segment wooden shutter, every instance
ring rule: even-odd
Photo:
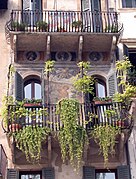
[[[129,166],[127,165],[123,165],[125,166],[121,166],[117,167],[117,169],[118,179],[130,179],[131,177],[130,178],[130,173]]]
[[[128,48],[124,43],[123,45],[123,52],[125,53],[122,53],[126,56],[129,56]]]
[[[45,179],[55,179],[55,173],[54,168],[50,167],[42,169],[42,178]]]
[[[83,11],[86,10],[90,9],[90,4],[89,0],[82,0],[82,9]]]
[[[7,169],[7,179],[19,179],[19,172],[17,170],[13,169]]]
[[[44,72],[42,70],[41,79],[41,95],[42,103],[45,104],[45,85]]]
[[[95,179],[95,168],[94,167],[84,166],[83,169],[83,179]]]
[[[16,100],[22,100],[23,98],[23,80],[21,76],[17,71],[15,74],[15,96]]]
[[[115,74],[113,74],[109,77],[108,81],[108,85],[109,89],[108,88],[109,92],[109,96],[113,96],[114,95],[116,91],[115,86]]]

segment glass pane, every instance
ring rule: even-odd
[[[99,83],[98,84],[98,97],[105,97],[106,96],[105,93],[105,86]]]
[[[30,174],[28,175],[21,175],[21,179],[40,179],[40,174],[35,174],[37,175],[32,174],[34,175]]]
[[[41,85],[37,83],[35,83],[35,99],[41,99]]]
[[[115,173],[96,173],[96,179],[115,179]]]
[[[122,0],[122,7],[124,7],[125,9],[125,7],[129,8],[134,7],[132,5],[132,1],[136,1],[134,0]]]
[[[26,98],[31,99],[31,84],[27,84],[29,85],[26,85],[24,89],[25,97]]]

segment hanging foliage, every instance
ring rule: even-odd
[[[108,160],[109,154],[114,154],[115,152],[115,145],[116,137],[119,133],[120,135],[120,129],[116,127],[109,125],[111,124],[106,124],[105,126],[101,126],[101,125],[95,127],[93,131],[92,130],[92,135],[94,138],[95,142],[99,145],[100,149],[100,153],[102,153],[104,160],[104,165],[106,169],[108,166]]]
[[[75,99],[63,99],[59,101],[57,105],[57,112],[60,116],[60,119],[63,125],[63,126],[59,132],[58,137],[61,149],[62,156],[63,162],[64,162],[69,159],[70,161],[70,162],[75,169],[78,169],[81,163],[83,154],[84,146],[88,144],[88,137],[86,131],[82,126],[78,125],[79,106],[79,102]]]
[[[33,163],[38,163],[41,158],[41,152],[42,142],[45,142],[50,131],[49,128],[45,127],[40,127],[37,125],[35,126],[27,126],[17,132],[16,131],[13,135],[15,138],[16,143],[16,147],[22,151],[25,155],[28,162]]]

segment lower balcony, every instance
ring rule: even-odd
[[[124,145],[131,131],[133,122],[132,117],[129,113],[129,107],[122,103],[113,103],[112,101],[100,104],[92,102],[93,103],[78,104],[76,109],[76,105],[74,105],[74,110],[70,102],[66,103],[64,108],[63,103],[59,103],[59,107],[55,104],[43,105],[37,104],[18,105],[8,105],[8,111],[7,126],[3,127],[5,132],[9,135],[9,142],[13,155],[13,163],[20,165],[25,165],[33,162],[37,162],[37,158],[40,164],[45,164],[50,165],[52,161],[52,151],[58,155],[60,163],[63,164],[61,154],[62,150],[59,136],[63,135],[66,128],[72,137],[73,145],[77,142],[75,142],[76,139],[79,147],[79,143],[84,145],[87,136],[88,140],[88,147],[94,148],[96,153],[99,153],[99,147],[95,143],[93,138],[88,138],[90,134],[93,134],[93,130],[95,132],[96,128],[107,127],[111,132],[111,128],[115,131],[120,131],[120,133],[117,132],[115,140],[116,140],[116,150],[119,149],[119,156],[116,152],[116,156],[121,162],[123,155]],[[84,146],[80,160],[83,156],[83,160],[86,161],[92,156],[89,149]],[[77,140],[76,137],[81,135],[85,136]],[[103,163],[103,157],[101,156],[99,160]],[[62,137],[61,139],[63,142],[67,140]],[[63,113],[58,113],[63,108]],[[72,133],[73,129],[77,133]],[[123,138],[121,137],[121,133],[123,134]],[[82,143],[78,141],[82,139]],[[68,107],[69,111],[66,111]],[[107,135],[104,137],[110,137]],[[73,111],[71,114],[71,110]],[[95,162],[95,160],[91,162]]]
[[[120,127],[122,129],[131,129],[132,125],[132,118],[129,113],[128,108],[128,107],[121,103],[109,103],[101,104],[87,103],[85,104],[80,104],[79,110],[78,113],[78,122],[77,120],[78,125],[82,126],[83,127],[87,130],[92,130],[97,126],[104,126],[107,124],[109,124],[116,127]],[[37,126],[42,127],[46,126],[50,128],[52,132],[57,131],[59,131],[63,126],[63,124],[60,119],[60,115],[56,113],[56,104],[49,104],[51,105],[24,106],[20,108],[20,107],[16,105],[12,105],[8,106],[8,122],[7,128],[4,128],[5,132],[14,132],[19,129],[23,127],[30,126]],[[24,110],[23,115],[21,110]]]

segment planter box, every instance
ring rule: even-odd
[[[25,102],[24,107],[38,107],[43,105],[40,103],[26,103]]]
[[[94,101],[95,106],[96,105],[99,105],[112,104],[112,100],[102,101],[98,101],[100,100],[96,101],[98,100]]]

